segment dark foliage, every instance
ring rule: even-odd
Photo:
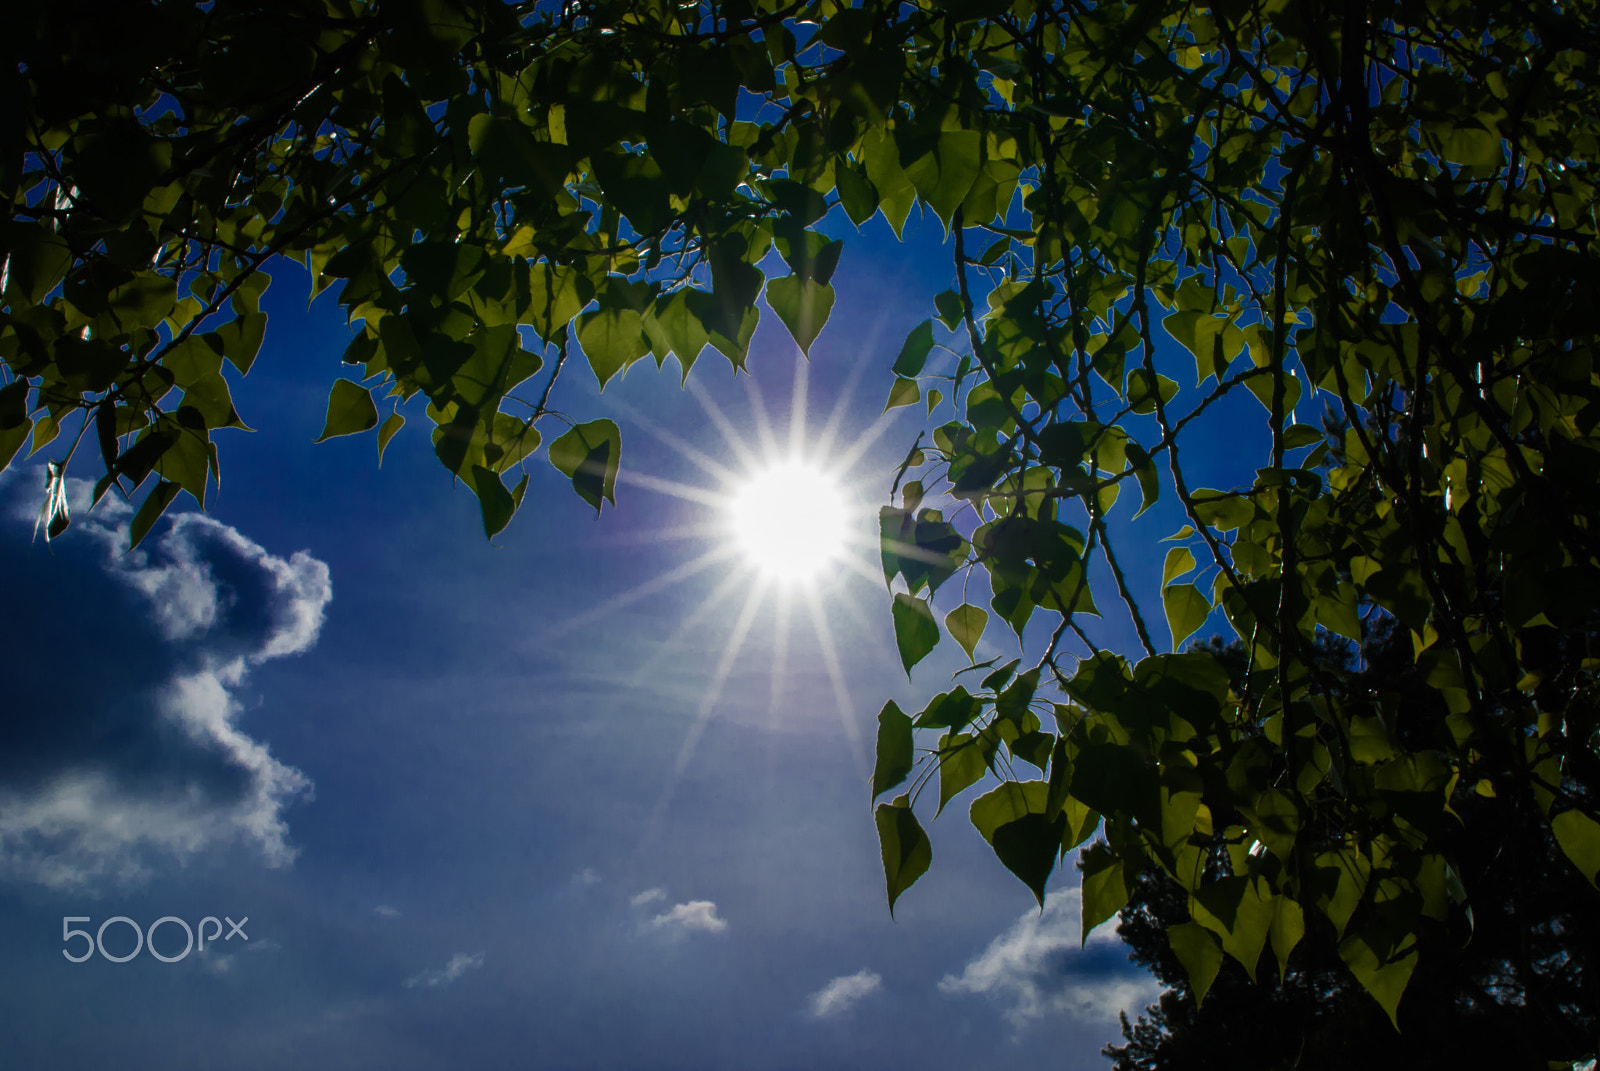
[[[1237,963],[1227,962],[1198,1006],[1184,968],[1167,944],[1167,927],[1190,921],[1186,893],[1163,872],[1147,870],[1135,882],[1117,928],[1137,962],[1151,970],[1168,990],[1135,1023],[1123,1018],[1124,1044],[1104,1049],[1117,1071],[1274,1071],[1371,1067],[1540,1069],[1590,1052],[1600,1019],[1600,897],[1561,853],[1531,798],[1504,794],[1489,797],[1458,784],[1450,804],[1460,818],[1445,835],[1468,899],[1442,924],[1426,920],[1419,930],[1420,962],[1399,1008],[1400,1035],[1344,968],[1331,927],[1323,920],[1308,929],[1281,979],[1265,967],[1253,983]],[[1418,678],[1402,634],[1383,619],[1360,650],[1337,639],[1321,647],[1335,687],[1397,696],[1401,738],[1421,736],[1435,720],[1427,709],[1432,693]],[[1600,787],[1591,756],[1565,779],[1564,789],[1589,802]],[[1213,639],[1201,647],[1243,670],[1243,647]],[[1547,651],[1548,678],[1559,681],[1571,660],[1568,651]]]

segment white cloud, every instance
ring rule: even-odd
[[[402,913],[398,908],[385,904],[379,904],[374,909],[374,913],[380,917],[386,919],[392,919],[400,917]]]
[[[727,921],[717,915],[715,902],[704,900],[696,900],[675,905],[668,912],[655,916],[650,922],[650,928],[680,934],[698,931],[712,933],[721,933],[729,927]]]
[[[105,880],[126,884],[147,875],[152,853],[183,859],[218,844],[246,843],[271,867],[294,859],[284,812],[293,801],[311,796],[311,782],[240,728],[238,692],[252,666],[308,650],[315,643],[332,590],[327,566],[304,552],[278,558],[236,530],[201,514],[178,514],[165,521],[138,550],[124,554],[131,507],[109,496],[91,513],[86,481],[68,480],[74,525],[46,550],[27,545],[36,499],[26,491],[27,472],[0,487],[0,559],[9,559],[0,582],[16,590],[25,572],[33,586],[29,640],[40,646],[14,652],[15,679],[7,682],[16,709],[10,725],[0,727],[0,749],[11,762],[0,766],[0,877],[93,892]],[[53,603],[38,593],[71,592]]]
[[[450,984],[454,982],[469,970],[481,968],[484,960],[484,953],[480,951],[474,954],[456,953],[449,961],[444,968],[424,970],[409,978],[403,983],[406,988],[414,988],[420,986],[432,988]]]
[[[1136,1012],[1159,995],[1160,986],[1148,976],[1110,975],[1098,973],[1093,978],[1069,973],[1073,956],[1080,954],[1080,890],[1072,889],[1048,894],[1042,912],[1028,911],[992,942],[982,954],[967,964],[961,975],[947,975],[938,986],[946,995],[985,994],[1011,1002],[1004,1015],[1015,1028],[1048,1015],[1067,1015],[1088,1021],[1115,1020],[1120,1011]],[[1116,945],[1119,941],[1114,932],[1114,919],[1092,930],[1087,945]]]
[[[579,887],[592,887],[602,882],[602,878],[594,869],[586,867],[580,872],[573,875],[572,884]]]
[[[630,904],[634,907],[641,907],[665,899],[666,895],[664,889],[658,887],[645,890],[630,898]]]
[[[882,980],[879,975],[865,968],[854,974],[835,978],[808,998],[810,1014],[816,1018],[829,1018],[843,1014],[862,998],[877,992],[882,988]]]

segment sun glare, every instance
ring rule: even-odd
[[[849,537],[849,516],[844,494],[837,481],[814,466],[798,462],[787,462],[767,469],[747,480],[733,494],[728,508],[735,542],[751,563],[771,579],[790,582],[813,579],[845,553]]]
[[[725,616],[732,618],[669,777],[648,823],[651,831],[661,821],[752,640],[752,632],[768,607],[773,629],[768,725],[776,729],[781,709],[791,701],[791,632],[808,619],[852,764],[863,779],[871,769],[834,632],[841,619],[852,628],[852,643],[872,645],[883,664],[894,665],[899,656],[873,628],[863,625],[853,581],[881,594],[883,579],[876,562],[876,540],[869,533],[851,477],[876,440],[905,409],[886,411],[857,437],[840,443],[838,433],[852,391],[867,361],[858,362],[820,428],[808,427],[808,362],[797,354],[786,430],[773,425],[753,377],[744,377],[753,427],[742,427],[729,418],[695,377],[687,386],[727,449],[721,458],[653,423],[649,415],[616,403],[631,421],[702,472],[704,482],[684,482],[623,467],[617,481],[707,509],[697,522],[669,530],[651,530],[647,538],[710,541],[702,552],[652,578],[589,607],[553,628],[550,635],[569,635],[574,626],[606,618],[646,598],[698,576],[717,580],[696,605],[679,614],[677,627],[641,665],[632,681],[640,687],[659,678],[660,660],[680,655]],[[744,558],[745,567],[728,568],[734,557]]]

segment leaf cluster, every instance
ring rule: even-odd
[[[1600,604],[1600,379],[1595,368],[1598,14],[1587,0],[1554,8],[1454,0],[1229,0],[1208,5],[956,0],[502,3],[497,0],[225,0],[36,6],[18,19],[12,122],[0,147],[0,462],[72,437],[52,466],[45,530],[68,524],[61,481],[91,426],[105,468],[96,495],[150,486],[130,533],[136,543],[181,489],[202,501],[221,471],[214,433],[244,424],[231,395],[258,354],[266,324],[260,301],[275,257],[297,257],[358,324],[322,435],[373,432],[381,451],[404,422],[397,403],[422,395],[439,462],[477,494],[490,536],[511,520],[527,483],[506,484],[560,422],[546,455],[595,509],[614,496],[621,429],[556,410],[551,391],[575,351],[603,385],[647,356],[689,371],[707,344],[741,368],[764,301],[805,348],[827,320],[842,245],[815,227],[835,207],[858,226],[880,213],[897,235],[920,204],[951,236],[952,282],[895,356],[889,405],[950,406],[880,524],[897,644],[908,673],[947,633],[973,658],[991,622],[1050,632],[1037,656],[940,695],[915,716],[884,708],[874,797],[916,773],[911,790],[876,811],[891,903],[930,866],[931,846],[911,804],[936,778],[941,804],[989,775],[1000,781],[968,813],[1003,862],[1040,897],[1051,870],[1100,826],[1105,840],[1082,855],[1086,926],[1116,913],[1141,875],[1157,869],[1185,891],[1189,921],[1168,931],[1198,999],[1229,958],[1253,976],[1267,950],[1282,976],[1308,931],[1331,930],[1341,965],[1393,1020],[1422,954],[1417,932],[1461,905],[1455,793],[1523,799],[1584,881],[1600,873],[1600,812],[1568,775],[1597,752],[1595,607]],[[1422,693],[1351,687],[1317,661],[1329,635],[1358,640],[1378,621],[1400,630]],[[1136,517],[1164,497],[1186,516],[1163,565],[1158,613],[1125,567]],[[1253,475],[1225,488],[1197,487],[1184,468],[1224,414]],[[1125,613],[1145,652],[1137,662],[1100,646],[1084,622]],[[1172,651],[1211,620],[1226,620],[1244,647],[1242,668],[1216,650]],[[989,597],[934,611],[956,575]],[[775,250],[790,274],[767,280]]]
[[[1268,960],[1282,976],[1308,931],[1327,933],[1343,970],[1394,1020],[1423,950],[1417,934],[1467,904],[1454,830],[1470,821],[1455,794],[1524,800],[1571,868],[1592,886],[1600,869],[1600,814],[1570,775],[1597,754],[1595,618],[1600,392],[1594,361],[1596,66],[1588,9],[1546,18],[1460,1],[1441,4],[1002,5],[949,11],[937,54],[907,71],[914,85],[941,87],[941,143],[975,132],[983,159],[1015,164],[1024,197],[1001,216],[918,193],[951,227],[954,283],[902,347],[891,404],[905,404],[933,383],[955,406],[910,474],[908,502],[883,510],[883,550],[901,656],[908,669],[941,640],[934,594],[960,573],[965,595],[944,626],[971,657],[987,621],[1049,629],[1029,671],[1061,693],[1047,764],[1028,780],[979,739],[1005,722],[999,692],[970,697],[972,733],[944,724],[954,693],[941,694],[910,722],[943,733],[922,758],[943,782],[991,772],[1002,784],[973,803],[972,821],[1038,897],[1051,865],[1088,836],[1074,807],[1103,818],[1104,839],[1081,854],[1085,928],[1119,911],[1142,874],[1157,871],[1184,892],[1188,919],[1166,931],[1198,1001],[1228,960],[1254,979]],[[1324,643],[1393,627],[1420,690],[1353,687],[1317,655]],[[1169,494],[1186,517],[1165,556],[1154,615],[1123,564],[1138,515]],[[1193,484],[1185,463],[1214,453],[1224,412],[1238,458],[1256,454],[1254,479],[1214,490]],[[1098,645],[1094,619],[1116,605],[1145,647],[1137,663]],[[1211,620],[1227,621],[1243,646],[1238,667],[1213,648],[1167,654]],[[922,843],[906,796],[891,804],[898,843]],[[918,867],[887,868],[891,902],[929,863],[919,846]],[[900,770],[911,746],[900,730],[879,736]],[[926,362],[941,322],[952,359],[936,371]]]

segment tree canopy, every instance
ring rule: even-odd
[[[1349,1068],[1364,1063],[1446,1068],[1476,1066],[1544,1071],[1591,1052],[1600,1016],[1600,892],[1584,881],[1556,845],[1536,808],[1514,794],[1486,796],[1459,785],[1450,802],[1463,821],[1444,826],[1445,840],[1471,910],[1456,910],[1443,920],[1426,919],[1418,926],[1419,962],[1404,1004],[1405,1031],[1397,1037],[1379,1006],[1366,997],[1341,963],[1332,927],[1312,924],[1282,976],[1263,971],[1253,982],[1237,963],[1226,962],[1198,1003],[1187,972],[1167,939],[1168,928],[1192,922],[1184,889],[1156,868],[1136,877],[1117,929],[1135,961],[1149,968],[1167,990],[1133,1023],[1123,1016],[1124,1044],[1105,1049],[1116,1071],[1173,1071]],[[1362,645],[1324,635],[1314,658],[1343,690],[1393,693],[1403,698],[1395,729],[1401,740],[1426,733],[1438,701],[1419,675],[1406,633],[1387,618],[1365,631]],[[1236,687],[1247,660],[1243,642],[1213,639],[1203,649],[1226,664]],[[1574,762],[1568,786],[1589,801],[1600,786],[1600,763]],[[1209,867],[1225,867],[1223,850],[1213,849]]]
[[[908,673],[947,633],[970,656],[991,621],[1040,639],[908,716],[891,703],[880,714],[874,799],[912,778],[912,789],[876,809],[890,905],[930,866],[931,843],[912,804],[935,782],[940,803],[992,776],[969,816],[1003,862],[1040,897],[1057,860],[1103,830],[1082,858],[1085,928],[1122,909],[1140,873],[1158,870],[1184,891],[1190,919],[1167,934],[1200,999],[1224,962],[1285,972],[1308,928],[1330,927],[1343,968],[1394,1020],[1419,958],[1418,928],[1468,908],[1451,835],[1460,791],[1521,801],[1587,882],[1600,870],[1600,816],[1569,773],[1596,752],[1594,617],[1600,594],[1596,232],[1597,22],[1593,4],[1279,0],[1101,5],[998,0],[501,3],[497,0],[293,0],[90,4],[79,0],[18,13],[4,89],[0,459],[51,450],[44,523],[52,535],[70,522],[60,487],[86,438],[100,457],[97,492],[143,495],[130,532],[136,544],[181,490],[202,503],[221,470],[215,432],[243,424],[231,396],[267,330],[259,300],[278,257],[299,259],[359,325],[328,403],[324,437],[369,431],[381,451],[404,421],[390,400],[425,395],[438,460],[476,494],[490,536],[510,521],[528,484],[509,481],[540,448],[592,507],[611,499],[622,447],[618,425],[560,411],[557,377],[578,352],[602,385],[638,360],[676,358],[685,376],[708,344],[739,368],[764,304],[806,349],[827,321],[843,244],[816,229],[831,211],[900,228],[917,205],[948,229],[952,279],[893,359],[890,401],[951,414],[908,453],[880,527],[895,635]],[[1313,655],[1320,636],[1360,637],[1363,619],[1394,622],[1431,697],[1423,730],[1402,736],[1403,696],[1341,688]],[[1195,487],[1183,464],[1236,396],[1257,407],[1262,447],[1236,486]],[[1159,609],[1142,604],[1118,557],[1142,530],[1125,523],[1164,495],[1187,515],[1165,556]],[[1218,610],[1246,645],[1246,667],[1233,676],[1213,651],[1175,651]],[[1125,613],[1144,648],[1138,660],[1100,646],[1084,618]],[[1336,435],[1298,418],[1327,405],[1342,424]]]

